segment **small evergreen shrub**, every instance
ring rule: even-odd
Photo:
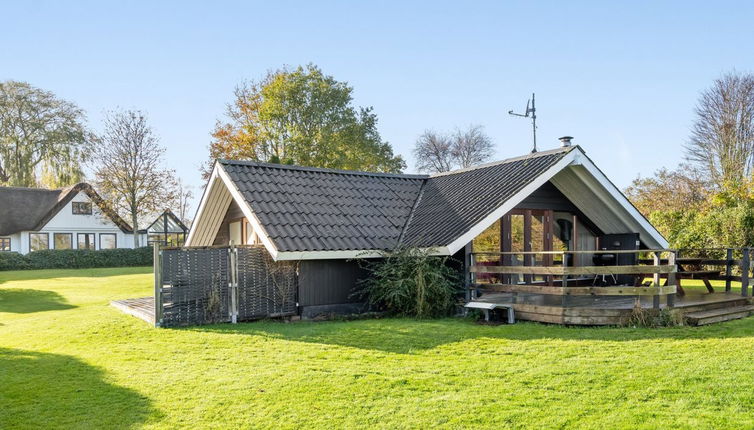
[[[16,252],[0,252],[0,271],[7,270],[20,270],[29,269],[30,265],[26,257]]]
[[[34,251],[24,256],[17,253],[0,253],[0,270],[50,269],[61,268],[83,268],[116,267],[147,266],[152,265],[153,250],[148,246],[135,249],[128,249],[124,248],[103,250],[46,250]]]
[[[450,258],[430,256],[428,251],[408,248],[384,254],[384,258],[377,261],[367,261],[363,266],[370,272],[371,276],[359,282],[360,291],[356,294],[364,299],[375,309],[388,312],[393,315],[426,318],[446,316],[453,310],[456,294],[460,292],[461,280],[459,273],[448,265]]]

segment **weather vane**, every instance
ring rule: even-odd
[[[520,114],[516,113],[512,110],[508,111],[509,115],[527,118],[531,116],[532,121],[533,141],[533,146],[532,153],[537,152],[536,139],[536,118],[535,99],[535,95],[536,94],[532,93],[532,97],[527,103],[526,109],[524,114]]]

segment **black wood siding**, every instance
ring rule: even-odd
[[[317,306],[360,302],[364,301],[350,296],[355,289],[357,280],[364,278],[367,274],[365,270],[359,267],[358,263],[354,261],[336,260],[308,260],[300,262],[299,271],[299,306]]]
[[[231,201],[231,203],[227,211],[221,224],[214,240],[213,245],[229,245],[230,235],[229,228],[229,224],[231,220],[236,220],[239,218],[245,217],[241,209],[235,201]]]
[[[548,181],[524,199],[516,208],[523,209],[550,209],[556,211],[560,211],[577,212],[576,208],[553,184]]]

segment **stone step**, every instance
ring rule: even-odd
[[[738,306],[686,313],[684,316],[689,325],[705,325],[720,322],[743,318],[750,316],[754,313],[754,305],[748,305],[744,306]]]

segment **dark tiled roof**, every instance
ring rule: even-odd
[[[53,209],[65,194],[65,190],[59,189],[53,190],[43,189],[8,187],[0,187],[0,236],[9,235],[22,231],[37,230],[40,223]]]
[[[427,180],[415,210],[407,226],[402,243],[409,246],[427,247],[438,246],[446,246],[465,233],[557,162],[573,148],[561,149],[543,152],[468,169],[432,176]]]
[[[0,187],[0,236],[13,234],[22,231],[34,231],[42,228],[76,195],[80,192],[85,192],[90,198],[101,210],[107,216],[124,232],[132,232],[131,227],[116,214],[88,183],[80,183],[66,188],[49,190],[48,189],[10,187]]]
[[[279,251],[365,250],[370,249],[389,249],[396,246],[426,175],[395,175],[296,167],[270,164],[220,160],[220,162],[250,206]]]
[[[277,165],[273,164],[223,160],[219,161],[258,218],[279,251],[319,251],[392,249],[400,243],[415,246],[445,246],[464,233],[563,157],[569,150],[558,149],[435,176],[383,174]]]

